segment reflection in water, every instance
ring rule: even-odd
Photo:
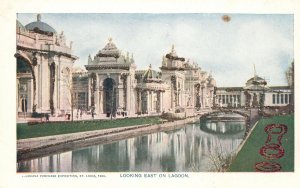
[[[19,162],[17,165],[17,172],[29,171],[34,172],[102,172],[125,171],[151,171],[155,172],[166,171],[179,171],[183,172],[190,171],[210,171],[212,168],[210,157],[215,151],[219,151],[231,153],[235,151],[242,140],[244,132],[244,123],[226,122],[227,123],[216,122],[207,122],[200,124],[192,124],[180,129],[168,132],[160,132],[128,139],[109,144],[92,146],[85,148],[49,156],[31,160]],[[234,133],[228,134],[222,134],[234,129],[240,130]]]
[[[235,134],[242,131],[245,131],[245,121],[234,121],[236,122],[228,121],[220,121],[208,120],[204,120],[200,122],[201,126],[201,130],[212,133],[223,134]]]

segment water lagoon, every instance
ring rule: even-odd
[[[221,155],[225,156],[234,153],[243,139],[245,132],[245,122],[236,120],[232,121],[211,120],[203,120],[187,125],[182,128],[170,131],[164,131],[135,137],[114,142],[115,143],[95,145],[66,152],[60,153],[25,161],[20,161],[17,165],[17,172],[199,172],[216,171],[214,156]]]

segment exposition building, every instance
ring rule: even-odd
[[[72,41],[68,45],[66,42],[66,38],[63,32],[59,33],[49,25],[41,20],[41,15],[37,14],[37,20],[24,26],[18,21],[16,24],[16,55],[15,53],[17,68],[17,114],[22,116],[28,114],[32,114],[33,112],[44,113],[58,114],[71,109],[70,96],[70,87],[71,83],[69,81],[72,76],[72,68],[77,57],[72,54]]]
[[[293,79],[294,81],[293,74],[293,69],[294,68],[290,67],[287,73],[287,77],[288,85],[284,86],[268,86],[267,81],[263,78],[258,76],[255,70],[254,76],[247,81],[244,87],[220,87],[216,89],[216,96],[215,107],[224,107],[237,108],[244,107],[248,108],[253,107],[253,108],[264,107],[281,107],[289,105],[293,105]]]
[[[58,116],[80,111],[94,114],[99,117],[150,115],[158,115],[164,112],[176,114],[183,113],[188,116],[203,110],[208,110],[214,107],[248,107],[271,106],[284,106],[293,102],[293,78],[289,80],[290,86],[269,87],[264,79],[256,75],[247,81],[245,87],[217,87],[216,82],[212,76],[202,69],[195,63],[183,57],[178,56],[173,45],[169,53],[163,55],[159,71],[153,70],[151,64],[147,70],[136,70],[140,62],[135,62],[133,55],[121,53],[111,38],[94,57],[89,56],[85,68],[74,68],[74,63],[78,58],[72,53],[72,42],[67,44],[66,37],[63,32],[59,33],[52,27],[46,23],[41,21],[41,15],[37,14],[37,20],[24,26],[17,20],[16,25],[16,44],[17,82],[16,109],[19,117],[25,117],[37,113],[46,113]]]
[[[194,111],[212,107],[214,88],[217,85],[211,75],[204,71],[195,63],[187,61],[182,57],[177,56],[173,45],[170,53],[164,55],[161,64],[160,71],[153,70],[150,64],[148,70],[137,70],[138,63],[133,60],[133,55],[123,54],[110,39],[103,49],[101,49],[92,59],[90,55],[87,64],[83,70],[73,67],[74,63],[78,58],[72,53],[72,42],[67,44],[65,36],[63,32],[59,33],[52,27],[41,20],[41,15],[37,14],[37,20],[24,26],[17,20],[16,25],[16,54],[15,54],[17,66],[17,114],[22,117],[29,116],[33,113],[47,113],[57,116],[69,113],[73,110],[91,111],[98,116],[121,115],[159,114],[163,112],[186,112],[193,113]]]
[[[122,54],[110,37],[108,42],[93,58],[89,56],[87,65],[85,65],[86,70],[76,71],[73,75],[75,107],[84,110],[91,110],[100,116],[121,115],[159,114],[163,112],[169,112],[173,113],[180,112],[187,112],[192,115],[194,111],[212,107],[214,88],[216,84],[212,76],[198,67],[196,63],[192,63],[177,55],[173,45],[170,53],[163,56],[161,64],[160,71],[153,70],[151,64],[147,70],[136,70],[136,63],[132,55],[126,54]]]

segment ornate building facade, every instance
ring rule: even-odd
[[[72,110],[79,109],[92,112],[100,116],[107,116],[145,114],[159,114],[164,112],[177,113],[183,112],[191,114],[203,109],[209,109],[214,106],[225,107],[238,107],[285,106],[293,103],[294,74],[293,69],[293,63],[286,75],[290,86],[268,86],[264,79],[256,75],[247,81],[244,87],[220,87],[216,89],[216,83],[212,75],[201,69],[197,64],[183,57],[178,56],[173,45],[170,52],[163,56],[159,71],[153,70],[151,64],[147,70],[136,70],[137,66],[132,54],[122,54],[110,37],[107,44],[92,59],[90,55],[84,69],[74,69],[73,64],[78,58],[72,53],[72,41],[67,45],[66,38],[63,32],[59,33],[52,27],[46,23],[41,21],[41,15],[37,14],[37,20],[24,26],[17,20],[16,25],[16,42],[17,84],[16,107],[18,115],[30,114],[34,112],[41,113],[49,113],[56,115],[68,113]]]
[[[182,107],[187,108],[199,110],[204,108],[208,108],[212,107],[213,103],[213,99],[214,89],[216,85],[215,81],[211,75],[204,71],[195,63],[188,60],[186,62],[185,58],[177,56],[173,45],[170,53],[166,54],[163,58],[161,69],[162,80],[167,83],[170,87],[166,92],[165,99],[166,103],[164,105],[167,111],[175,111]]]
[[[92,110],[96,114],[105,116],[125,114],[129,115],[140,114],[159,114],[163,112],[181,112],[188,111],[193,113],[194,111],[212,107],[214,90],[216,83],[212,76],[198,67],[196,63],[192,63],[177,55],[173,45],[170,53],[163,56],[161,67],[161,71],[152,70],[151,64],[147,70],[136,70],[136,64],[133,58],[133,55],[129,56],[129,52],[124,56],[110,38],[107,44],[93,58],[89,55],[87,65],[84,65],[88,73],[77,73],[73,75],[73,85],[75,93],[87,91],[84,95],[88,95],[88,99],[83,110]],[[86,86],[83,80],[88,79]],[[80,90],[78,84],[82,88],[86,88]],[[75,108],[80,108],[78,104]],[[76,94],[75,98],[80,96]]]
[[[292,103],[292,91],[291,86],[268,86],[266,80],[260,77],[255,73],[253,78],[248,79],[244,87],[223,87],[217,88],[216,93],[216,98],[215,105],[219,107],[231,107],[235,108],[246,107],[277,107],[286,106]]]
[[[135,71],[136,67],[134,61],[132,57],[122,55],[115,45],[110,38],[109,41],[104,48],[97,53],[93,59],[89,56],[88,64],[85,67],[88,72],[89,77],[88,88],[88,93],[89,97],[88,104],[94,110],[96,114],[110,114],[115,113],[118,111],[125,111],[130,114],[135,113],[135,104],[136,94],[135,90],[136,86],[135,77]]]
[[[66,38],[63,32],[57,34],[56,30],[46,23],[41,21],[41,15],[37,14],[37,21],[32,22],[24,26],[17,20],[16,27],[16,54],[15,54],[17,66],[17,112],[19,115],[25,113],[30,114],[34,112],[58,114],[67,111],[71,111],[70,94],[70,86],[72,86],[72,68],[77,57],[72,54],[72,41],[68,45],[66,42]]]

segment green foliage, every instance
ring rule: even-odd
[[[246,98],[245,107],[248,107],[246,108],[250,107],[251,93],[250,95],[248,91],[244,91],[245,96]]]
[[[263,93],[260,94],[259,107],[262,108],[264,107],[264,102],[265,94]]]
[[[21,139],[39,137],[46,136],[63,134],[80,132],[105,129],[121,127],[138,125],[147,124],[156,124],[161,122],[161,119],[158,117],[145,117],[141,118],[130,118],[111,120],[104,120],[86,121],[64,122],[47,122],[33,125],[23,124],[17,124],[17,139]]]
[[[259,102],[258,104],[258,102],[257,95],[258,94],[254,93],[252,104],[252,107],[258,107]]]
[[[276,116],[271,118],[261,119],[258,123],[249,137],[237,155],[233,162],[230,166],[229,171],[236,172],[254,172],[256,171],[254,167],[256,163],[267,161],[264,157],[259,154],[260,147],[263,147],[267,138],[267,134],[263,129],[269,124],[284,124],[288,126],[288,130],[286,134],[283,135],[282,142],[282,146],[285,151],[285,155],[281,158],[272,160],[272,162],[278,162],[282,167],[281,171],[286,172],[290,172],[294,171],[294,115],[288,115],[286,116]]]

